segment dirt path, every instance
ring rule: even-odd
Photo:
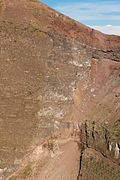
[[[41,169],[39,173],[35,179],[38,180],[76,180],[78,171],[79,159],[79,152],[77,144],[73,141],[70,141],[68,142],[60,148],[60,152],[50,159],[45,166]]]

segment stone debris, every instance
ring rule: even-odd
[[[37,114],[38,118],[45,116],[53,116],[55,118],[62,119],[64,116],[64,111],[59,109],[60,108],[54,107],[55,108],[51,107],[47,107],[49,108],[44,108],[44,109],[39,111]]]

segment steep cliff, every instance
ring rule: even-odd
[[[85,26],[55,11],[42,3],[35,0],[1,0],[0,4],[0,87],[0,159],[1,177],[3,178],[14,172],[21,163],[24,157],[34,148],[40,144],[53,133],[60,130],[60,127],[66,128],[66,124],[78,123],[83,122],[87,119],[90,123],[95,122],[99,131],[106,122],[111,132],[115,131],[115,125],[118,121],[120,116],[120,36],[107,35]],[[119,143],[119,135],[115,142]]]

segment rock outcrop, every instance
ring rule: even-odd
[[[31,150],[43,142],[48,137],[60,130],[60,127],[66,128],[68,124],[76,122],[84,123],[85,119],[89,122],[95,122],[99,131],[104,124],[109,129],[112,134],[112,141],[119,143],[119,136],[120,102],[120,37],[113,35],[107,35],[90,28],[71,19],[59,13],[40,2],[33,0],[1,0],[0,4],[0,88],[0,174],[1,178],[7,177],[11,174],[18,168],[26,154],[31,152]]]

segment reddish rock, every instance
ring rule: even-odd
[[[0,3],[0,85],[0,148],[0,165],[1,169],[7,168],[5,176],[12,173],[17,167],[15,164],[16,158],[19,163],[26,154],[26,153],[39,144],[56,130],[64,122],[81,122],[87,119],[93,121],[100,123],[109,122],[111,127],[120,116],[120,108],[119,104],[120,100],[120,96],[119,92],[120,88],[120,37],[113,35],[107,35],[92,29],[61,14],[50,8],[42,3],[35,0],[1,0]]]

